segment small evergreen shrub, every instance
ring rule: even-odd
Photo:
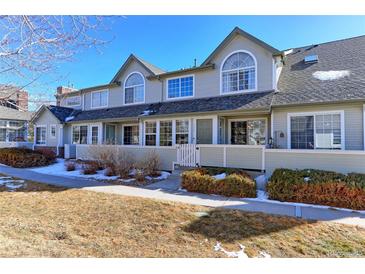
[[[34,151],[30,149],[24,148],[0,148],[0,163],[6,165],[19,168],[37,167],[41,166],[45,166],[53,163],[56,158],[52,156],[48,151],[42,150],[36,150]]]
[[[324,205],[336,207],[342,207],[359,210],[365,210],[365,174],[351,173],[347,175],[330,171],[315,170],[311,169],[301,170],[277,169],[273,173],[267,186],[268,195],[270,199],[282,201],[307,203]]]
[[[76,164],[73,162],[69,161],[65,163],[65,167],[66,171],[71,172],[69,171],[74,171],[76,168]]]
[[[256,197],[256,189],[255,182],[245,173],[240,174],[240,172],[234,173],[229,174],[226,178],[219,180],[215,179],[210,173],[218,172],[213,175],[220,173],[224,173],[220,170],[212,171],[202,168],[198,168],[200,169],[196,169],[183,172],[182,177],[182,187],[191,192],[196,192],[208,194],[215,194],[227,196],[232,197]]]

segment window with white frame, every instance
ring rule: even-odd
[[[254,120],[239,120],[230,122],[230,138],[231,144],[252,145],[266,145],[266,119],[256,119]]]
[[[102,90],[104,91],[98,91],[92,92],[91,96],[92,98],[92,108],[107,107],[108,105],[108,91],[106,90]]]
[[[154,121],[150,122],[146,122],[145,125],[145,145],[148,146],[156,146],[156,135],[157,131],[156,122]]]
[[[145,82],[143,76],[139,73],[135,72],[128,76],[128,77],[125,82],[125,98],[124,103],[127,104],[143,103],[144,101],[145,86]]]
[[[66,98],[66,105],[70,107],[75,106],[80,106],[81,104],[81,96],[71,96]]]
[[[88,126],[73,126],[72,131],[72,143],[75,144],[87,144],[88,142]]]
[[[341,149],[343,136],[342,137],[341,113],[317,113],[319,114],[290,115],[290,145],[292,149]]]
[[[223,64],[221,73],[222,85],[221,89],[223,93],[227,93],[238,92],[248,90],[252,90],[256,89],[256,64],[254,59],[249,53],[243,52],[236,52],[231,55],[225,60]]]
[[[56,125],[51,125],[50,128],[50,137],[52,138],[56,138]]]
[[[176,144],[188,144],[189,142],[189,120],[176,120],[176,130],[175,128],[176,134]]]
[[[36,144],[41,145],[42,145],[46,144],[46,127],[44,126],[37,126],[36,129]]]
[[[188,76],[186,77],[182,77],[178,78],[170,79],[167,80],[167,94],[168,99],[178,98],[185,97],[189,97],[193,96],[194,90],[194,77],[192,76]]]
[[[123,128],[123,144],[126,145],[139,145],[139,126],[137,125],[125,125]]]
[[[91,129],[91,144],[98,144],[99,140],[99,127],[97,126],[92,126]]]
[[[160,139],[160,143],[159,141],[160,146],[172,146],[172,122],[171,120],[167,120],[165,121],[160,121],[160,135],[159,133]]]

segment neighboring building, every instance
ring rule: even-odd
[[[236,27],[200,66],[170,72],[166,72],[132,54],[125,62],[109,84],[77,90],[60,87],[57,91],[57,106],[44,107],[40,109],[35,117],[36,131],[35,139],[37,145],[54,146],[62,147],[66,144],[116,144],[133,147],[152,147],[158,149],[172,147],[176,144],[220,144],[250,146],[263,146],[271,148],[320,151],[329,150],[365,150],[365,36],[363,36],[283,51],[278,50]],[[229,165],[224,153],[224,165]],[[209,164],[214,165],[213,160]]]
[[[21,90],[17,87],[9,85],[0,85],[0,139],[1,147],[6,146],[6,143],[13,142],[23,142],[28,140],[28,124],[31,118],[31,114],[28,110],[28,92]]]

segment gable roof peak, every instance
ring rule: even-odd
[[[133,60],[137,62],[143,66],[152,76],[155,76],[159,74],[165,73],[165,71],[150,63],[146,61],[132,53],[129,56],[118,71],[113,78],[110,83],[114,83],[117,82],[119,77],[123,72],[131,61]]]
[[[209,64],[216,54],[233,39],[236,35],[240,35],[253,42],[257,44],[271,52],[274,55],[281,55],[281,51],[275,48],[261,40],[246,32],[237,26],[226,36],[226,37],[218,46],[208,57],[202,64],[202,66],[205,65]]]

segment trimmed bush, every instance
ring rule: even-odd
[[[65,167],[66,171],[71,172],[69,171],[74,171],[76,168],[76,164],[73,162],[69,162],[71,161],[65,163]]]
[[[37,148],[36,151],[37,151],[44,155],[49,163],[54,163],[56,160],[57,155],[56,154],[52,149],[46,148]]]
[[[97,165],[94,163],[86,163],[88,164],[83,164],[82,167],[82,174],[87,175],[91,175],[96,174],[98,169],[98,165]]]
[[[268,194],[270,199],[282,201],[326,205],[336,207],[342,207],[359,210],[365,210],[365,175],[361,174],[351,173],[347,175],[329,171],[315,170],[300,170],[278,169],[273,172],[267,187]]]
[[[232,197],[256,197],[256,188],[255,183],[246,173],[240,174],[239,172],[230,174],[225,178],[221,180],[217,180],[209,174],[210,172],[206,169],[198,168],[200,169],[191,170],[183,172],[182,177],[182,187],[191,192],[196,192],[208,194],[215,194],[227,196]]]
[[[55,161],[55,156],[51,157],[50,153],[46,152],[43,150],[36,150],[34,151],[30,149],[22,148],[0,148],[0,163],[10,166],[19,168],[23,168],[43,166],[49,165]]]

